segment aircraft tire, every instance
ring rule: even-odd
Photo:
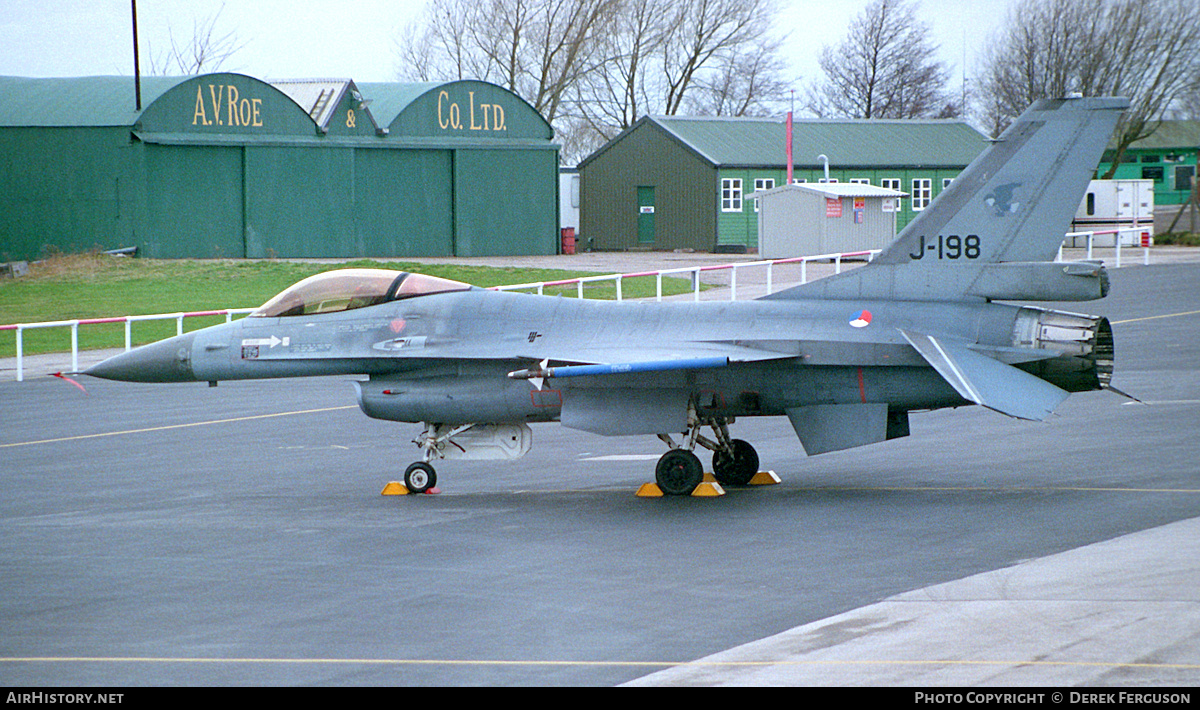
[[[730,442],[733,449],[732,456],[723,451],[714,452],[712,463],[714,476],[721,485],[746,486],[758,471],[759,465],[759,458],[753,446],[744,440],[735,439]]]
[[[690,451],[679,449],[672,449],[662,456],[659,460],[656,467],[656,482],[665,495],[690,495],[703,480],[703,466],[697,456]]]
[[[423,462],[415,462],[408,467],[404,474],[404,484],[410,493],[423,493],[436,485],[436,473],[433,467],[427,463]]]

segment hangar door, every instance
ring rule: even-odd
[[[318,147],[247,146],[246,170],[247,192],[246,246],[249,257],[349,257],[438,256],[452,254],[452,208],[449,193],[451,167],[449,151]]]
[[[357,255],[353,225],[353,151],[345,148],[316,149],[308,147],[258,146],[247,145],[246,149],[246,256],[251,258],[288,257],[324,257]]]
[[[453,215],[450,195],[451,177],[451,152],[446,150],[431,150],[359,149],[355,158],[355,216],[358,239],[364,248],[358,253],[375,256],[453,256]]]
[[[454,182],[455,247],[457,256],[552,254],[557,252],[557,152],[545,150],[482,150],[460,149],[455,151]]]
[[[238,258],[245,256],[242,235],[243,215],[242,148],[225,146],[179,146],[147,144],[145,148],[146,182],[146,234],[137,235],[141,255],[151,258],[183,258],[187,257]]]

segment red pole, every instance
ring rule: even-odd
[[[791,185],[793,180],[793,115],[790,110],[787,115],[786,130],[786,146],[787,168],[787,174],[786,185]]]

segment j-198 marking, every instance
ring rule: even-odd
[[[917,252],[908,254],[912,260],[921,260],[927,252],[937,251],[937,259],[947,259],[956,260],[961,258],[970,259],[977,259],[980,255],[980,237],[976,235],[968,235],[964,238],[957,235],[938,236],[936,242],[931,241],[927,244],[926,237],[922,234]]]

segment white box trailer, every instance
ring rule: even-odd
[[[1153,237],[1154,217],[1154,206],[1153,179],[1121,179],[1117,180],[1091,180],[1072,223],[1072,232],[1093,231],[1098,232],[1093,239],[1093,246],[1113,247],[1115,235],[1112,231],[1123,228],[1138,227],[1139,231],[1121,232],[1121,246],[1141,246],[1143,231]],[[1066,246],[1087,247],[1086,235],[1066,238]]]

